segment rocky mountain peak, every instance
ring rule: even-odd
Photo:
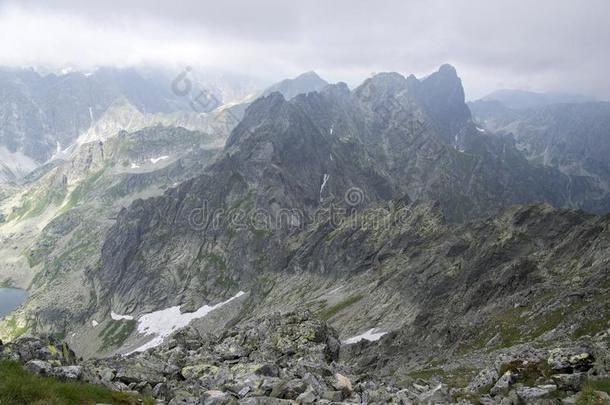
[[[320,90],[325,87],[328,83],[314,72],[310,71],[302,74],[292,79],[286,79],[270,87],[262,93],[264,95],[268,95],[274,92],[280,92],[288,100],[302,93],[306,93]]]
[[[457,78],[458,78],[457,71],[452,65],[448,64],[444,64],[439,67],[438,72],[438,73],[449,77],[450,76]]]
[[[401,74],[394,72],[382,72],[384,73],[379,73],[370,78],[366,79],[363,84],[356,88],[354,92],[356,96],[365,100],[376,100],[380,101],[389,97],[406,88],[407,84],[407,80]]]

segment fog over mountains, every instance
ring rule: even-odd
[[[610,31],[599,20],[607,4],[591,2],[587,9],[565,2],[535,4],[472,2],[458,10],[454,3],[382,2],[376,7],[338,2],[332,5],[238,4],[232,15],[221,5],[181,4],[80,4],[61,0],[52,7],[33,1],[0,5],[0,35],[23,26],[20,41],[29,51],[0,43],[0,300],[5,311],[0,319],[0,403],[227,404],[602,404],[610,402],[610,110],[601,44]],[[47,38],[33,39],[32,24],[49,29]],[[83,38],[71,38],[64,28],[70,24]]]

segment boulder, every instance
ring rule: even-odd
[[[59,378],[63,380],[72,381],[80,380],[82,376],[82,366],[61,366],[59,367],[54,367],[51,371],[52,375]]]
[[[565,391],[580,391],[583,385],[587,379],[587,373],[574,373],[572,374],[556,374],[550,377],[558,388]]]
[[[574,349],[558,348],[550,351],[549,357],[547,361],[551,369],[563,373],[571,373],[575,371],[581,372],[585,372],[592,368],[594,363],[593,355],[586,349]]]
[[[552,392],[556,391],[557,387],[554,385],[542,385],[544,386],[530,387],[520,387],[516,389],[516,393],[520,400],[526,403],[530,403],[536,400],[548,398]]]
[[[333,377],[332,385],[336,391],[342,392],[345,398],[349,397],[353,391],[352,385],[350,379],[345,376],[339,373],[335,373]]]
[[[204,393],[203,398],[203,404],[208,405],[220,405],[237,404],[237,400],[229,393],[221,391],[215,390],[209,390]]]
[[[496,396],[500,394],[508,392],[510,386],[516,382],[517,377],[514,373],[509,370],[502,375],[498,380],[495,385],[491,388],[490,393],[491,396]]]
[[[300,379],[293,379],[289,381],[282,381],[274,387],[272,392],[271,392],[270,396],[275,398],[286,399],[294,400],[307,389],[307,384]]]
[[[500,376],[497,367],[491,367],[481,370],[477,375],[470,383],[467,387],[468,392],[476,393],[479,392],[482,388],[490,386],[496,382]]]
[[[34,374],[43,375],[49,375],[51,372],[51,366],[48,362],[40,360],[29,360],[25,365],[25,369],[29,372]]]

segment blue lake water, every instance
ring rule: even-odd
[[[25,301],[27,297],[27,293],[25,290],[13,288],[0,288],[0,318],[11,312],[21,305]]]

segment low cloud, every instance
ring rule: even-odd
[[[125,66],[149,64],[177,67],[186,65],[213,67],[275,80],[313,69],[331,81],[342,80],[355,85],[373,72],[390,70],[419,75],[426,74],[447,62],[454,64],[462,77],[469,98],[475,98],[498,88],[520,88],[584,93],[610,100],[610,83],[606,78],[610,63],[607,45],[610,41],[610,29],[606,19],[610,12],[610,2],[599,0],[579,2],[569,0],[507,1],[466,0],[462,1],[380,1],[374,2],[341,0],[296,2],[276,1],[241,1],[205,2],[190,0],[178,2],[122,1],[90,2],[60,0],[52,2],[34,1],[0,3],[0,65],[88,69],[103,65]]]

